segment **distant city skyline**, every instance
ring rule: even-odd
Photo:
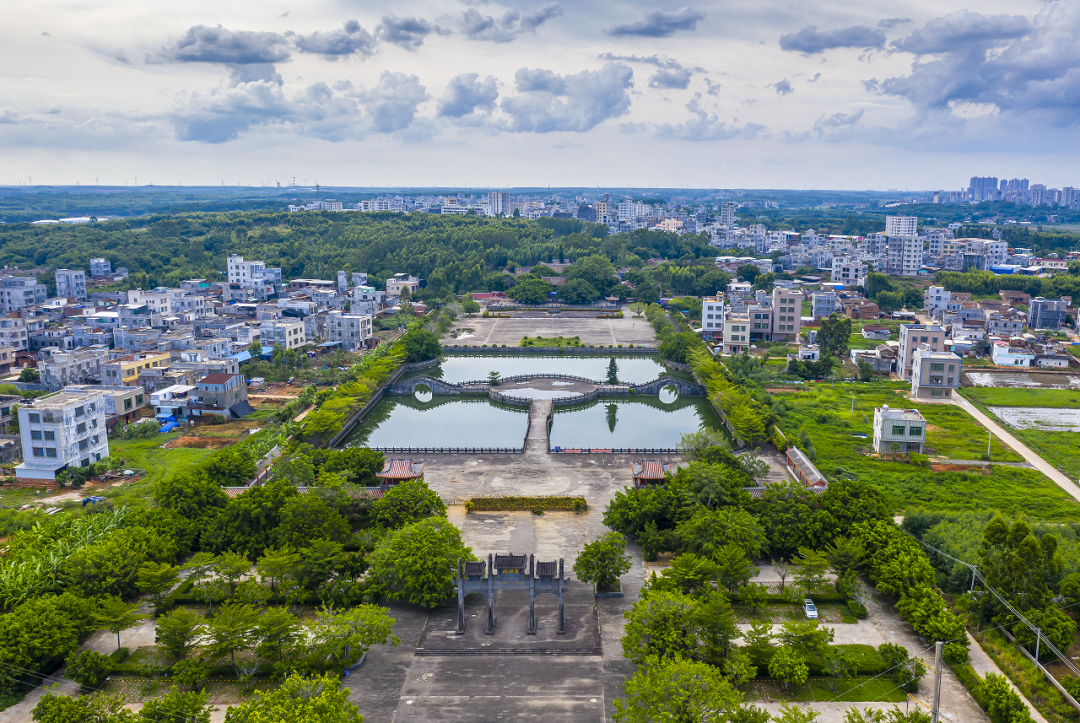
[[[1063,0],[988,0],[975,6],[955,0],[793,5],[773,0],[733,8],[709,1],[659,8],[652,0],[527,3],[523,1],[441,3],[407,0],[387,9],[318,0],[301,11],[279,0],[254,6],[195,1],[168,8],[120,0],[108,0],[78,9],[47,0],[9,8],[0,36],[0,140],[5,150],[0,183],[135,185],[276,184],[295,176],[332,185],[495,187],[572,186],[958,190],[970,176],[1025,177],[1054,188],[1069,186],[1078,157],[1080,5]]]

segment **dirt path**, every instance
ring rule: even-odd
[[[1072,480],[1066,476],[1014,437],[997,423],[982,412],[965,398],[957,394],[952,397],[952,403],[966,411],[1001,440],[1019,454],[1029,463],[1043,473],[1076,500],[1080,502],[1080,487]]]

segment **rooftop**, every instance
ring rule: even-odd
[[[97,397],[101,396],[101,392],[75,392],[61,391],[53,394],[42,397],[26,402],[23,406],[32,407],[36,409],[59,409],[72,405],[92,401]]]
[[[211,373],[199,380],[199,384],[224,384],[233,378],[239,375],[219,373]]]
[[[917,409],[891,409],[887,406],[883,406],[875,409],[875,415],[880,414],[882,418],[895,421],[918,421],[925,422],[925,419]]]

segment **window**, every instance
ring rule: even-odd
[[[77,425],[77,434],[83,434],[85,433],[87,428],[85,423],[81,423]]]
[[[918,426],[913,426],[909,428],[909,436],[922,436],[922,428]]]
[[[57,452],[56,448],[50,447],[45,449],[47,458],[57,458]]]
[[[84,439],[79,441],[79,448],[80,450],[84,450],[88,449],[89,444],[88,440]]]
[[[80,406],[75,408],[75,415],[76,417],[83,416],[85,413],[85,408]]]
[[[28,419],[30,423],[40,423],[40,415],[35,413],[28,413]]]
[[[932,372],[942,372],[944,369],[944,364],[940,363],[932,363],[930,366]]]
[[[38,440],[42,439],[42,432],[38,430],[31,430],[30,435],[31,439]]]
[[[44,439],[48,441],[55,441],[55,431],[50,430],[46,430],[44,433]]]
[[[33,457],[44,457],[44,449],[40,447],[33,447]]]

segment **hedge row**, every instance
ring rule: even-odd
[[[586,500],[582,497],[560,496],[482,496],[471,498],[465,505],[467,512],[478,511],[526,511],[567,510],[577,512],[584,512],[587,508]]]

